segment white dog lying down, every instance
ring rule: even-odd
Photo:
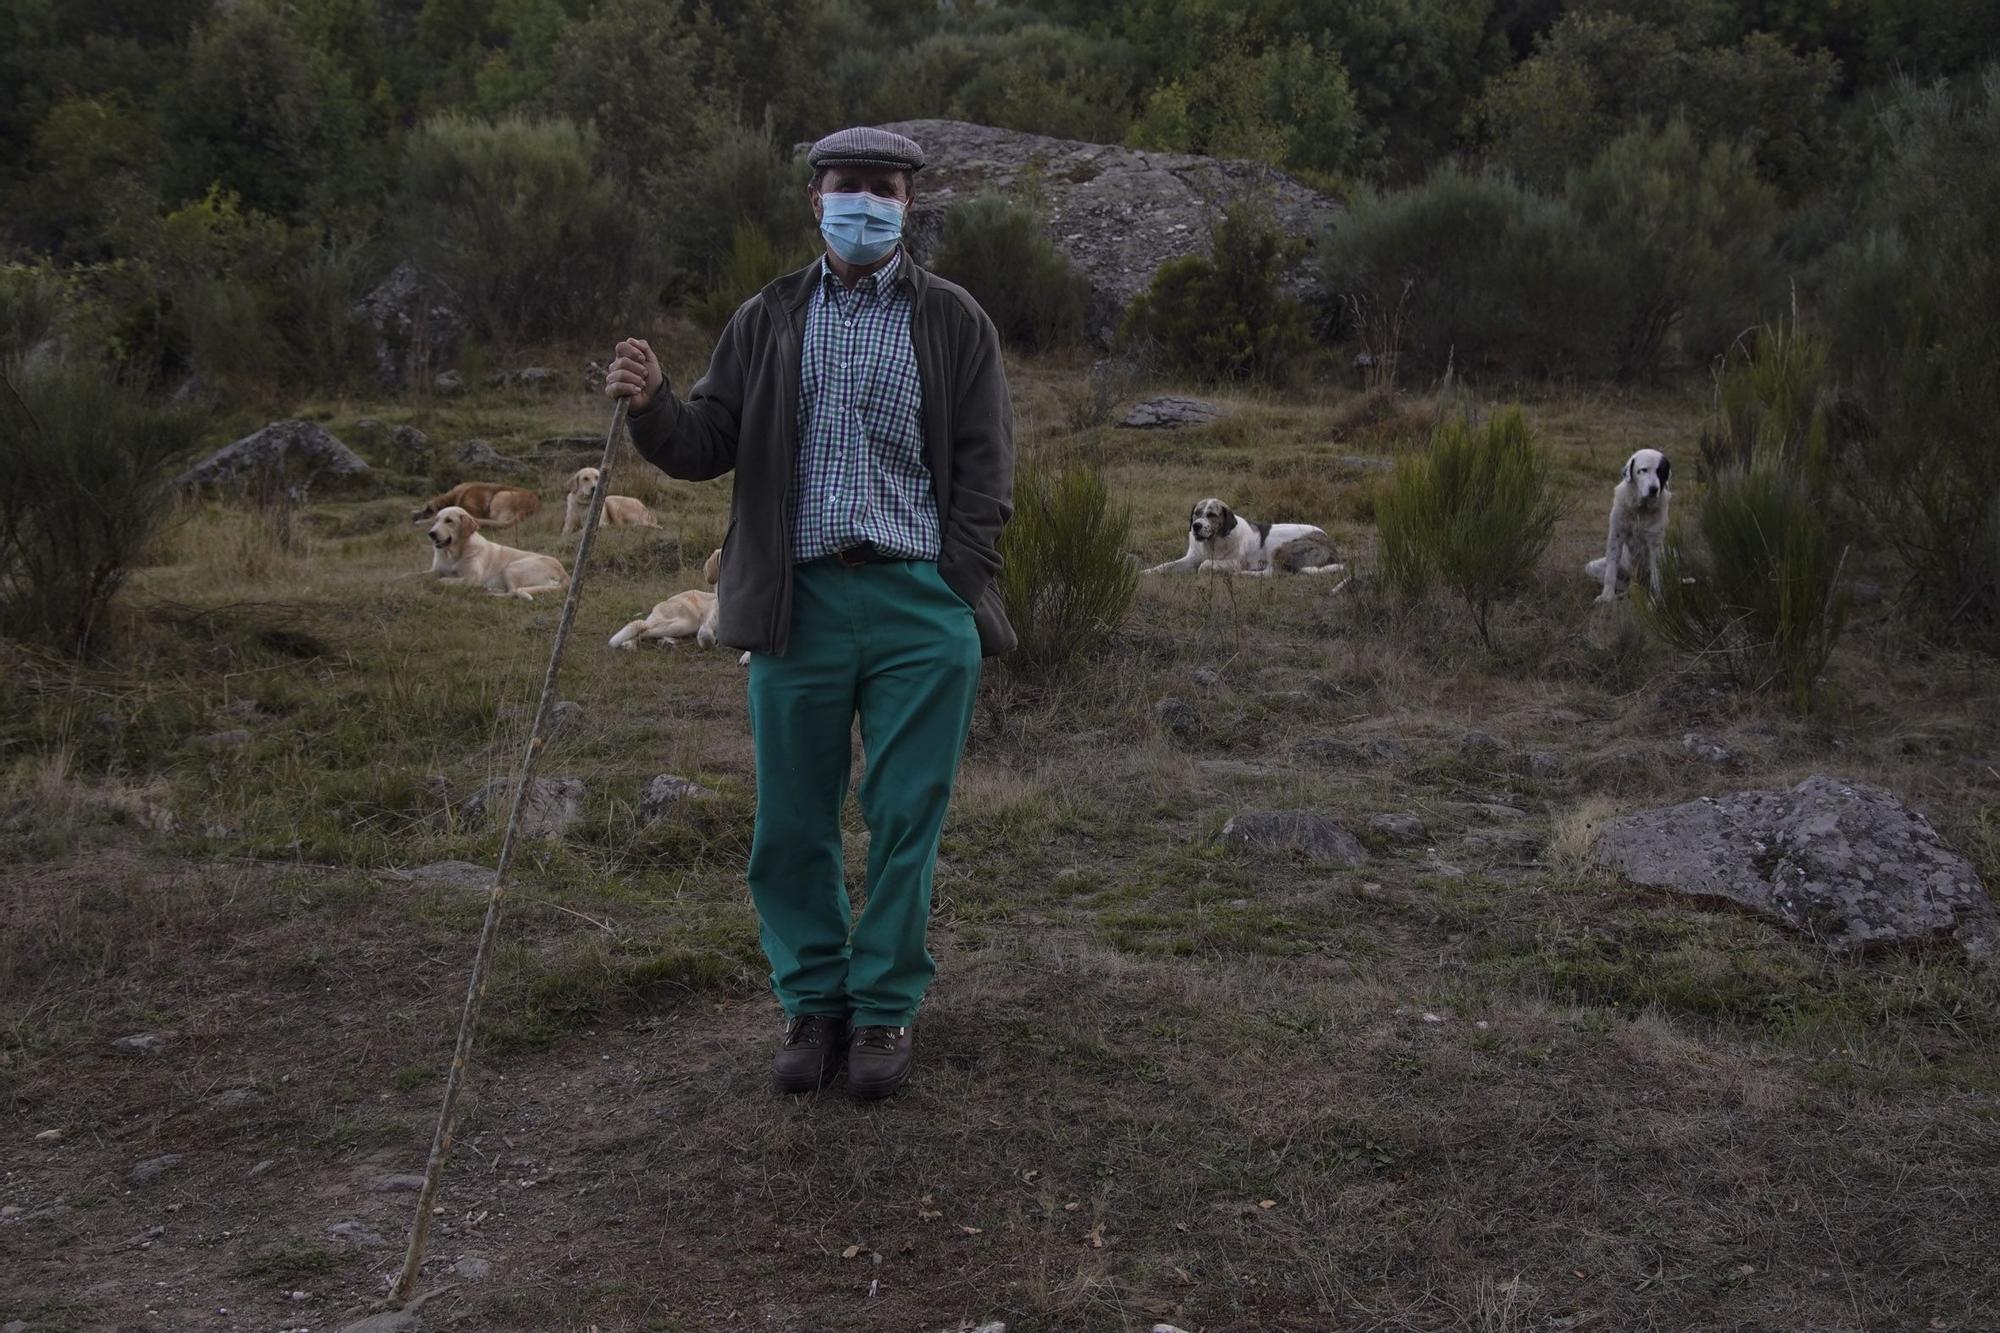
[[[1661,558],[1672,495],[1669,485],[1671,461],[1657,449],[1641,449],[1630,456],[1614,491],[1605,556],[1588,561],[1586,572],[1602,586],[1597,602],[1608,603],[1627,590],[1631,579],[1643,569],[1656,600],[1661,592]]]
[[[565,505],[565,515],[562,536],[567,537],[581,529],[600,480],[600,470],[594,467],[583,467],[573,474],[570,480]],[[606,495],[602,519],[605,525],[631,525],[657,527],[658,521],[648,508],[637,498],[615,495]]]
[[[1316,574],[1337,572],[1345,567],[1334,560],[1335,553],[1329,536],[1317,526],[1295,523],[1258,523],[1240,517],[1219,499],[1209,498],[1194,504],[1189,516],[1189,547],[1184,557],[1146,569],[1147,574],[1191,571],[1237,573],[1267,576],[1275,572]]]
[[[441,511],[427,533],[434,548],[431,572],[445,582],[462,582],[483,588],[495,595],[531,600],[535,593],[562,590],[570,580],[561,563],[553,557],[500,545],[480,535],[478,521],[462,507],[449,506]]]
[[[713,646],[719,602],[718,593],[701,590],[687,590],[657,603],[645,618],[632,620],[609,639],[609,647],[636,650],[641,641],[657,641],[670,644],[692,638],[705,647]],[[704,565],[704,576],[712,587],[718,582],[721,552],[711,552]]]

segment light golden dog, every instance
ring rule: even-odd
[[[434,519],[447,508],[457,506],[488,527],[510,527],[537,514],[541,508],[541,499],[535,491],[510,484],[486,482],[463,482],[431,500],[412,515],[412,522],[421,523]]]
[[[596,467],[583,467],[571,476],[566,501],[562,536],[567,537],[581,529],[599,483],[600,473]],[[606,495],[602,519],[605,525],[628,525],[658,527],[657,519],[643,503],[635,498],[616,495]]]
[[[633,620],[611,637],[609,647],[636,650],[641,641],[658,641],[670,644],[692,638],[705,647],[714,645],[719,596],[714,591],[687,590],[659,602],[645,618]],[[704,577],[712,587],[719,581],[721,551],[711,552],[704,565]]]
[[[499,545],[480,535],[480,522],[462,507],[448,506],[439,513],[428,532],[434,551],[431,573],[446,582],[461,582],[483,588],[492,594],[531,600],[536,593],[562,590],[570,580],[561,563],[553,557]]]

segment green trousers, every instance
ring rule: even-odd
[[[925,942],[938,841],[973,709],[980,671],[980,647],[971,609],[944,583],[933,562],[905,561],[848,567],[831,558],[796,566],[788,655],[752,657],[747,688],[757,776],[757,812],[748,875],[774,991],[787,1014],[851,1014],[855,1025],[903,1026],[912,1022],[935,968]],[[858,799],[870,836],[865,905],[853,920],[842,851],[841,816],[849,782],[852,727],[858,715],[865,763]]]

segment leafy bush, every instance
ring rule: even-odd
[[[1633,601],[1641,622],[1672,645],[1720,665],[1732,678],[1754,689],[1783,686],[1801,712],[1811,708],[1820,675],[1844,626],[1847,608],[1839,577],[1846,552],[1827,517],[1827,489],[1811,470],[1788,466],[1777,448],[1765,448],[1746,466],[1731,464],[1711,479],[1700,503],[1696,523],[1698,541],[1688,541],[1679,527],[1669,535],[1661,563],[1662,596],[1654,602],[1643,583],[1635,583]]]
[[[48,265],[0,264],[0,365],[14,361],[55,333],[68,298],[67,285],[59,271]]]
[[[1881,119],[1885,148],[1863,200],[1857,236],[1834,257],[1828,314],[1840,376],[1866,412],[1870,431],[1853,451],[1857,496],[1904,562],[1914,583],[1947,624],[2000,627],[2000,64],[1968,93],[1905,86]]]
[[[661,198],[705,201],[703,207],[677,210],[661,230],[679,281],[705,289],[719,288],[729,280],[727,271],[742,258],[733,253],[737,228],[748,225],[760,231],[780,256],[809,255],[821,249],[816,226],[805,193],[808,175],[803,163],[795,158],[767,132],[731,124],[710,123],[703,135],[704,151],[671,158],[659,168],[641,172],[647,187],[635,203],[649,213]]]
[[[1490,650],[1492,604],[1516,590],[1533,573],[1567,507],[1552,487],[1547,458],[1535,447],[1523,413],[1514,407],[1480,426],[1463,417],[1441,423],[1425,449],[1403,454],[1376,502],[1381,576],[1386,585],[1407,598],[1422,598],[1440,584],[1464,600],[1483,642]]]
[[[1607,313],[1613,318],[1614,349],[1620,373],[1635,377],[1653,372],[1670,335],[1676,334],[1685,352],[1706,362],[1782,298],[1781,271],[1775,260],[1779,214],[1775,189],[1760,180],[1745,148],[1725,141],[1704,148],[1684,120],[1676,119],[1659,131],[1635,130],[1616,139],[1590,166],[1571,175],[1567,194],[1619,284]]]
[[[1016,652],[1006,659],[1011,668],[1032,673],[1055,673],[1095,650],[1115,633],[1129,613],[1137,592],[1138,566],[1127,554],[1130,525],[1129,507],[1113,502],[1100,471],[1082,462],[1071,460],[1060,462],[1024,462],[1015,479],[1016,512],[1001,536],[1001,589],[1006,612],[1020,639]]]
[[[725,325],[739,307],[776,278],[801,268],[814,257],[810,246],[801,245],[788,252],[780,250],[757,224],[745,222],[737,225],[727,254],[707,292],[694,304],[693,313],[705,326],[718,330]]]
[[[1120,342],[1149,354],[1168,369],[1211,380],[1255,379],[1282,383],[1307,345],[1306,320],[1298,303],[1279,292],[1281,269],[1295,257],[1293,248],[1258,211],[1240,204],[1229,208],[1213,233],[1211,258],[1193,254],[1161,265],[1148,291],[1130,305],[1120,331]]]
[[[996,194],[986,193],[949,208],[932,265],[940,275],[965,287],[993,320],[1008,346],[1036,351],[1080,341],[1084,335],[1089,283],[1049,241],[1035,212]]]
[[[196,425],[188,415],[158,409],[129,387],[96,367],[53,365],[24,374],[10,373],[8,386],[0,386],[0,509],[0,633],[78,654],[88,651],[109,607],[172,505],[171,471],[194,446]]]
[[[489,123],[449,113],[423,122],[408,140],[401,205],[408,243],[419,266],[446,279],[461,297],[480,335],[511,344],[595,331],[621,315],[647,253],[639,213],[623,205],[610,179],[596,174],[597,135],[566,120],[511,116]],[[717,181],[708,186],[726,197],[726,183]]]
[[[1239,49],[1189,69],[1184,77],[1160,85],[1151,92],[1127,136],[1132,146],[1255,160],[1335,178],[1358,162],[1361,122],[1353,90],[1337,55],[1316,51],[1311,40],[1300,37],[1251,54]]]
[[[1340,296],[1353,333],[1363,339],[1374,365],[1412,363],[1434,374],[1451,365],[1525,372],[1601,372],[1609,367],[1609,333],[1603,313],[1611,302],[1612,279],[1578,217],[1563,201],[1539,195],[1494,172],[1472,173],[1447,162],[1422,183],[1394,193],[1363,193],[1322,243],[1319,260],[1326,287]]]

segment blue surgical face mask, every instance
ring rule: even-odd
[[[838,257],[850,264],[869,265],[887,256],[901,240],[904,209],[902,202],[863,192],[837,192],[821,194],[822,214],[820,229],[829,246]]]

